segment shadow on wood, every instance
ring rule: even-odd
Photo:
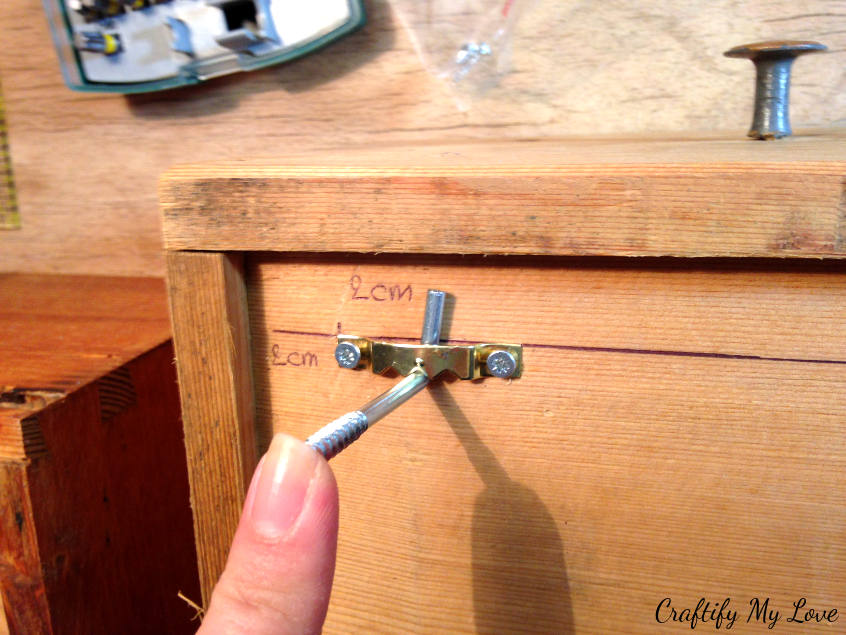
[[[472,522],[473,595],[476,629],[478,633],[533,632],[573,633],[573,615],[563,545],[555,520],[538,495],[530,488],[511,479],[493,453],[481,440],[442,382],[429,392],[458,438],[486,488],[475,499]]]

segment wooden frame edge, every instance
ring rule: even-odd
[[[257,461],[254,419],[254,400],[249,327],[242,255],[237,254],[177,251],[167,253],[168,290],[178,377],[180,386],[184,434],[203,605],[207,606],[214,586],[225,565],[227,555],[240,515],[246,490]]]
[[[824,163],[763,164],[586,166],[503,170],[478,168],[475,172],[384,174],[366,172],[358,175],[342,169],[316,175],[285,168],[258,170],[251,176],[235,177],[213,168],[177,178],[164,176],[160,182],[165,244],[168,250],[204,250],[222,252],[292,251],[315,252],[658,257],[846,258],[846,231],[843,220],[846,209],[846,161]]]

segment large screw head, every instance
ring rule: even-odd
[[[350,342],[340,342],[336,347],[334,355],[340,367],[345,368],[353,369],[357,367],[361,359],[361,352],[358,346]]]
[[[517,371],[517,361],[513,355],[509,352],[504,350],[497,350],[488,355],[486,362],[487,368],[491,375],[500,378],[509,378]]]

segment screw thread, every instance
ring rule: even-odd
[[[343,415],[319,430],[307,439],[306,443],[318,451],[328,460],[335,456],[360,437],[363,432],[370,426],[365,414],[360,411],[355,411]]]

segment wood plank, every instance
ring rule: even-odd
[[[607,144],[569,140],[498,144],[459,144],[340,152],[263,162],[186,167],[173,170],[163,177],[161,188],[165,242],[167,249],[309,251],[714,257],[846,257],[846,134],[833,133],[770,147],[720,140],[681,141],[641,140]]]
[[[200,598],[176,380],[164,284],[161,279],[17,274],[0,275],[0,555],[0,587],[11,633],[88,632],[193,632],[192,613],[176,595],[178,590],[195,599]]]
[[[331,357],[339,321],[343,331],[374,336],[417,337],[427,285],[455,293],[446,334],[451,341],[482,340],[522,341],[525,345],[525,375],[516,381],[441,381],[385,419],[332,463],[343,498],[338,567],[326,632],[514,632],[655,633],[655,607],[669,595],[676,607],[693,607],[700,597],[719,602],[728,597],[741,615],[733,631],[758,632],[763,625],[746,622],[751,598],[770,599],[786,619],[800,596],[822,609],[846,606],[846,552],[842,548],[846,518],[846,463],[842,427],[846,411],[842,309],[846,272],[807,265],[674,264],[646,260],[641,266],[573,260],[353,257],[324,263],[299,257],[256,256],[248,268],[258,429],[264,444],[274,429],[305,437],[328,420],[365,402],[397,380],[338,368]],[[371,284],[412,286],[413,296],[379,302],[369,292]],[[358,292],[370,300],[352,300],[351,275],[361,276]]]
[[[193,613],[176,594],[200,598],[184,451],[179,423],[179,401],[171,343],[167,342],[33,415],[42,440],[40,450],[21,461],[0,460],[5,471],[17,469],[20,496],[6,498],[16,491],[3,489],[2,516],[9,526],[3,526],[1,584],[13,632],[147,633],[152,632],[192,633],[197,627],[190,621]]]
[[[0,615],[0,633],[50,633],[50,612],[41,571],[37,539],[27,475],[27,462],[16,460],[0,460],[0,490],[3,494],[3,513],[0,518],[0,590],[4,615]]]
[[[3,392],[22,388],[61,393],[67,393],[119,367],[131,359],[168,340],[170,333],[164,284],[162,279],[95,276],[71,276],[27,274],[0,274],[0,386]]]
[[[846,44],[841,1],[806,0],[798,12],[794,0],[713,0],[707,3],[678,3],[658,11],[620,0],[598,3],[525,2],[530,8],[511,32],[511,46],[504,51],[511,71],[487,75],[484,88],[457,91],[428,73],[415,52],[415,43],[434,42],[439,59],[451,58],[466,36],[479,26],[463,3],[367,0],[368,24],[358,33],[318,53],[290,64],[212,81],[204,86],[133,97],[73,93],[63,84],[39,0],[5,0],[0,20],[5,46],[0,60],[23,227],[0,237],[0,270],[161,276],[164,272],[155,182],[164,168],[177,163],[261,156],[305,149],[399,141],[413,144],[437,138],[538,137],[710,130],[727,131],[742,141],[751,119],[753,68],[749,62],[724,58],[721,52],[736,44],[782,36],[823,41],[832,52],[797,61],[791,103],[794,128],[825,125],[843,118],[846,107]]]
[[[183,421],[203,604],[207,605],[212,589],[223,566],[238,519],[248,483],[257,462],[254,423],[254,400],[250,367],[249,332],[246,310],[246,295],[239,257],[222,254],[173,252],[168,255],[168,283],[178,372],[181,391]]]
[[[28,444],[39,444],[39,426],[26,424],[28,416],[82,387],[88,385],[140,355],[168,341],[170,332],[164,284],[162,279],[31,274],[0,274],[0,458],[24,458],[30,455]]]

